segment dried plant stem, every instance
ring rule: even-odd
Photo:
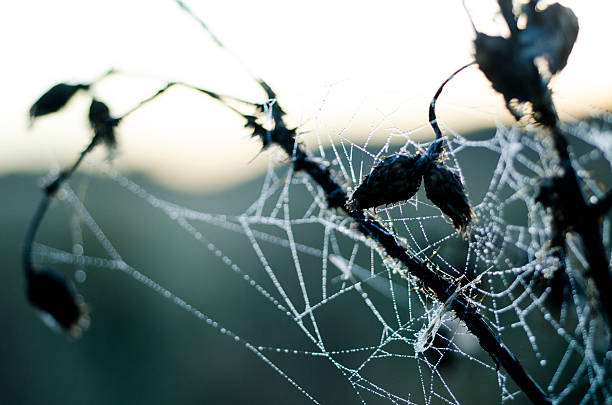
[[[42,189],[44,193],[30,222],[25,236],[22,254],[22,262],[27,278],[34,270],[32,259],[32,246],[37,232],[49,206],[51,200],[63,183],[69,179],[79,166],[86,155],[98,144],[98,139],[94,138],[90,143],[80,154],[78,158],[71,167],[63,171],[50,183]]]
[[[464,65],[451,74],[439,87],[430,103],[429,112],[429,122],[435,134],[435,139],[428,149],[427,154],[435,160],[442,151],[444,146],[444,139],[440,128],[437,121],[436,110],[436,103],[446,84],[450,81],[459,73],[470,66],[475,65],[477,61],[473,61]]]
[[[328,169],[312,159],[295,140],[295,131],[288,129],[281,123],[277,122],[271,141],[279,146],[291,157],[295,170],[305,172],[319,184],[326,194],[330,208],[337,208],[341,210],[355,222],[359,231],[366,236],[376,241],[379,246],[383,248],[387,255],[401,263],[409,274],[414,277],[441,302],[446,302],[456,290],[452,281],[442,277],[437,273],[428,267],[426,263],[409,254],[406,248],[378,221],[364,211],[356,210],[351,210],[345,206],[348,196],[341,186],[334,181]],[[459,319],[465,323],[469,331],[477,337],[482,348],[489,353],[496,362],[501,365],[534,404],[548,404],[552,403],[545,393],[527,373],[519,361],[490,328],[476,306],[472,302],[465,294],[460,293],[452,300],[451,307]]]
[[[578,176],[572,163],[567,140],[559,125],[560,120],[556,119],[550,128],[552,135],[555,149],[558,155],[562,172],[559,182],[554,190],[564,202],[560,206],[564,212],[553,213],[553,215],[563,215],[569,222],[571,229],[579,235],[582,240],[583,247],[589,268],[585,276],[592,278],[598,292],[599,305],[608,325],[608,331],[612,335],[612,288],[612,275],[610,271],[608,259],[603,242],[600,223],[600,218],[612,205],[612,198],[610,192],[598,204],[590,205],[585,198]],[[551,112],[555,108],[551,106]]]
[[[29,223],[24,242],[22,253],[22,262],[27,279],[30,275],[34,270],[32,262],[32,247],[35,236],[49,205],[51,197],[46,193],[40,201],[34,214]]]

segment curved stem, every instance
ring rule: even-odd
[[[443,150],[444,145],[444,141],[442,133],[437,122],[437,118],[435,109],[437,100],[447,83],[463,70],[472,65],[476,64],[476,60],[471,62],[461,67],[451,74],[440,86],[436,92],[430,103],[429,112],[429,123],[433,128],[435,135],[435,140],[430,146],[427,151],[427,155],[435,160]]]
[[[608,191],[604,197],[597,202],[591,206],[594,214],[600,217],[606,214],[612,207],[612,191]]]

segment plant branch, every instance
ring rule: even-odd
[[[406,273],[418,279],[422,286],[442,302],[446,302],[456,290],[453,281],[443,277],[431,269],[428,264],[409,254],[405,246],[377,220],[365,211],[353,210],[346,206],[348,196],[340,184],[334,181],[330,172],[325,166],[313,160],[295,139],[295,129],[288,129],[281,119],[275,119],[275,126],[273,130],[267,131],[259,125],[248,120],[247,125],[254,129],[254,135],[259,135],[264,143],[269,142],[276,144],[291,158],[295,170],[306,172],[325,191],[329,208],[338,208],[353,220],[361,233],[377,242],[387,255],[402,264]],[[550,404],[551,401],[546,394],[527,373],[518,360],[495,334],[470,298],[460,292],[452,301],[451,307],[459,319],[465,323],[469,331],[477,337],[482,348],[490,354],[497,364],[501,365],[534,404]],[[281,118],[285,114],[281,111],[277,116]]]
[[[612,276],[610,272],[608,260],[603,241],[600,224],[600,218],[612,205],[612,197],[609,192],[598,204],[591,205],[587,202],[577,174],[573,165],[566,137],[560,128],[558,117],[550,128],[552,134],[555,151],[559,157],[562,173],[553,184],[551,192],[553,196],[553,215],[564,219],[565,231],[574,231],[580,236],[588,265],[586,275],[594,281],[598,294],[601,311],[608,325],[608,330],[612,336],[612,294],[608,293],[612,290]],[[554,113],[554,106],[551,105],[551,113]]]
[[[44,194],[29,224],[24,241],[22,253],[22,261],[27,278],[34,270],[32,262],[32,246],[37,232],[50,204],[51,199],[57,192],[63,183],[69,179],[76,170],[84,158],[98,143],[98,140],[95,136],[90,143],[80,154],[78,158],[71,167],[63,171],[50,183],[43,188]]]

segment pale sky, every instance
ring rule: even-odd
[[[359,144],[374,130],[374,141],[384,142],[391,130],[414,131],[415,138],[433,135],[426,125],[429,100],[441,82],[453,71],[472,59],[472,28],[460,0],[358,2],[354,1],[238,1],[208,2],[192,0],[187,2],[245,65],[272,85],[293,122],[311,131],[304,138],[309,144],[341,133]],[[210,37],[171,0],[123,0],[87,1],[82,0],[28,1],[4,1],[0,7],[0,29],[3,79],[0,88],[0,175],[30,169],[44,170],[69,164],[92,137],[85,121],[89,102],[84,96],[75,98],[64,112],[38,120],[30,131],[26,128],[28,107],[52,85],[58,82],[87,82],[111,67],[131,74],[108,78],[93,89],[117,116],[159,88],[165,79],[180,80],[208,89],[260,102],[264,97],[241,66],[211,41]],[[256,157],[260,143],[249,139],[240,118],[200,95],[185,89],[174,89],[130,117],[119,128],[119,155],[115,162],[120,169],[145,171],[166,184],[180,188],[213,189],[229,186],[261,174],[267,164],[267,154]],[[580,21],[580,34],[566,69],[553,81],[558,108],[568,117],[612,107],[612,57],[610,53],[612,2],[608,0],[561,1],[572,8]],[[502,97],[495,94],[482,74],[473,66],[450,83],[439,102],[439,118],[444,125],[459,131],[491,125],[504,117]],[[495,1],[472,0],[467,2],[478,28],[496,34]]]

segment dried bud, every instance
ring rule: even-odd
[[[66,105],[72,96],[80,89],[88,89],[90,85],[82,84],[71,85],[64,83],[58,83],[41,96],[31,107],[29,113],[31,122],[37,117],[56,112]]]
[[[387,157],[377,164],[372,171],[364,180],[355,191],[347,204],[352,209],[365,209],[385,204],[391,204],[409,199],[415,195],[419,188],[421,183],[421,178],[430,161],[423,158],[419,155],[412,156],[400,154]]]
[[[78,335],[88,324],[88,317],[84,305],[76,295],[71,285],[60,275],[50,270],[47,269],[37,272],[32,271],[28,273],[27,284],[27,295],[30,302],[36,307],[51,317],[57,325],[69,332],[74,336]]]
[[[461,232],[464,232],[474,216],[469,204],[461,179],[453,172],[444,165],[433,161],[432,167],[424,174],[424,183],[427,197],[433,203],[445,214],[450,217],[455,228]]]
[[[114,147],[116,143],[114,128],[118,124],[118,120],[111,117],[108,106],[104,103],[93,98],[89,111],[89,122],[98,140],[104,142],[109,147]]]

